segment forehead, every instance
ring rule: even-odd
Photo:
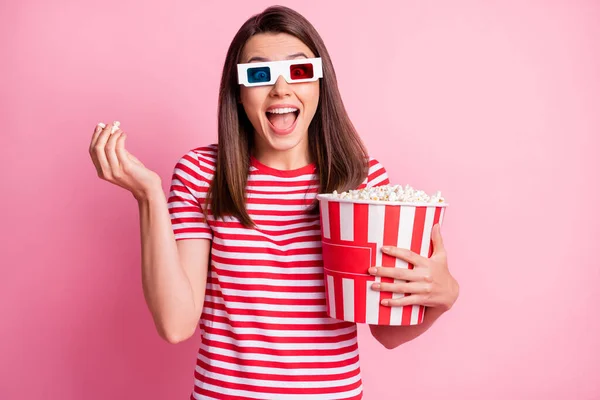
[[[241,62],[246,62],[253,57],[262,57],[272,61],[286,60],[290,55],[302,52],[310,58],[316,57],[303,42],[294,36],[284,33],[262,33],[253,36],[247,41],[242,51],[242,58]]]

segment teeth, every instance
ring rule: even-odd
[[[298,111],[298,109],[296,108],[279,108],[275,109],[272,109],[267,111],[267,112],[277,114],[281,114],[290,113]]]

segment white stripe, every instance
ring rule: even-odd
[[[175,212],[171,211],[171,217],[172,219],[179,218],[199,218],[203,215],[199,212],[188,211],[184,212]],[[184,206],[187,207],[192,207],[190,206],[192,205],[188,204]],[[182,206],[177,206],[180,207]]]
[[[391,307],[390,320],[390,325],[401,325],[402,321],[403,311],[403,307],[397,307],[393,306],[395,307]],[[404,294],[400,293],[393,293],[392,295],[392,299],[404,297]]]
[[[212,235],[211,233],[201,232],[180,232],[175,234],[175,238],[178,239],[203,239],[210,240],[212,239]]]
[[[285,183],[294,182],[310,181],[315,180],[315,174],[306,174],[292,177],[288,176],[283,177],[272,175],[267,175],[258,173],[256,174],[252,174],[248,176],[248,183],[257,181],[266,182],[272,182],[274,186],[279,182]],[[287,185],[288,189],[293,189],[293,188]]]
[[[329,208],[329,202],[326,200],[320,200],[320,210],[322,218],[322,234],[324,238],[330,239],[331,237],[330,231]]]
[[[431,235],[435,213],[435,207],[428,206],[426,209],[425,221],[424,224],[422,241],[421,246],[420,255],[424,257],[428,257],[431,241]]]
[[[228,318],[230,321],[241,322],[250,322],[271,324],[290,325],[315,325],[315,329],[319,329],[318,325],[326,325],[338,323],[340,321],[330,318],[302,318],[298,317],[294,318],[290,317],[286,318],[282,317],[272,317],[241,314],[230,314],[225,311],[218,309],[214,309],[206,305],[203,310],[206,314]]]
[[[330,312],[330,314],[331,318],[336,318],[335,298],[335,294],[334,279],[332,275],[327,275],[327,295],[328,305]]]
[[[231,325],[225,323],[214,321],[208,323],[213,328],[227,330],[242,335],[262,335],[275,338],[288,338],[292,337],[297,338],[306,338],[307,342],[310,342],[311,338],[335,337],[350,334],[356,332],[357,328],[355,324],[345,328],[330,330],[316,329],[318,330],[285,330],[265,329],[254,327],[231,327]],[[353,340],[357,340],[355,335]]]
[[[232,277],[224,275],[218,275],[218,280],[225,283],[230,283],[243,284],[252,286],[256,285],[279,286],[285,286],[306,287],[315,286],[313,287],[323,286],[324,284],[322,279],[314,280],[286,280],[282,279],[260,278],[251,278],[241,279],[237,277]]]
[[[369,184],[370,187],[372,187],[376,186],[387,179],[387,174],[383,174],[373,179]]]
[[[300,350],[336,350],[356,344],[356,340],[349,340],[332,343],[276,343],[257,340],[240,340],[232,338],[231,337],[207,332],[203,336],[205,339],[222,343],[231,344],[243,347],[262,348],[275,351]]]
[[[222,292],[223,296],[241,296],[253,298],[255,297],[274,298],[282,298],[282,293],[278,291],[271,291],[253,290],[249,291],[248,289],[241,290],[221,287],[212,283],[207,283],[207,288],[218,292]],[[322,292],[285,292],[285,299],[324,299],[325,297]]]
[[[335,355],[329,355],[325,358],[321,355],[306,356],[294,355],[285,356],[279,355],[273,355],[257,353],[242,353],[235,351],[214,346],[215,347],[208,347],[205,343],[201,342],[200,347],[209,353],[222,355],[247,360],[264,361],[290,363],[307,362],[333,362],[349,360],[358,355],[358,349],[343,354]]]
[[[279,304],[272,304],[249,302],[243,303],[231,301],[227,301],[227,308],[233,309],[256,310],[270,311],[291,312],[325,312],[325,305],[301,305]],[[224,304],[223,298],[209,295],[205,295],[205,301],[213,302],[217,304]]]
[[[258,261],[267,261],[288,262],[311,261],[318,261],[322,260],[322,254],[308,254],[302,255],[298,254],[281,256],[264,253],[249,253],[226,251],[217,250],[213,248],[211,254],[225,258],[234,258],[241,261],[253,260]]]
[[[306,205],[277,205],[267,204],[251,203],[247,203],[246,206],[247,210],[251,211],[254,210],[266,210],[268,211],[276,209],[278,211],[305,211],[311,206],[310,204]]]
[[[259,219],[252,216],[253,220],[257,223],[257,227],[264,232],[265,231],[273,233],[280,231],[296,229],[303,229],[316,232],[318,235],[320,231],[320,225],[318,217],[314,217],[313,221],[293,223],[293,222],[282,224],[278,217],[271,216],[270,218],[265,218]],[[262,224],[258,222],[262,221],[270,222],[277,222],[279,225],[266,224]],[[242,233],[242,228],[236,228],[239,229]]]
[[[354,241],[354,204],[350,203],[342,202],[340,205],[340,236],[341,240]]]
[[[414,325],[418,323],[419,307],[420,309],[419,305],[413,305],[412,308],[411,316],[411,320],[410,321],[411,325]]]
[[[398,236],[397,247],[406,249],[410,249],[412,240],[413,229],[415,214],[415,206],[400,206],[400,220]],[[395,265],[396,268],[408,268],[408,263],[405,261],[398,258],[397,257]]]
[[[278,242],[294,239],[299,240],[304,237],[309,236],[316,236],[320,234],[319,228],[315,226],[315,230],[308,230],[287,234],[283,234],[271,235],[264,232],[259,232],[255,230],[240,228],[216,227],[215,230],[222,234],[235,235],[242,235],[255,236],[258,238],[265,238],[273,241],[277,243]]]
[[[314,200],[315,193],[271,193],[267,194],[263,193],[255,193],[249,192],[251,193],[247,193],[247,198],[250,198],[259,200],[310,200],[310,201]],[[255,190],[260,191],[260,188]]]
[[[354,293],[354,280],[346,278],[342,278],[343,300],[344,320],[349,321],[355,321],[355,316]]]
[[[359,387],[353,390],[341,393],[308,395],[306,394],[282,394],[278,393],[275,398],[278,400],[339,400],[341,395],[345,398],[353,397],[359,395],[362,390],[362,383]],[[253,398],[257,399],[256,396],[261,394],[251,391],[231,389],[204,383],[194,378],[195,385],[217,393],[227,395]],[[257,397],[260,398],[273,398],[271,393],[265,395],[269,397]],[[281,383],[284,388],[286,383]]]
[[[350,385],[360,380],[360,375],[356,374],[350,378],[334,380],[298,381],[293,379],[283,380],[253,379],[235,376],[232,376],[209,371],[197,365],[196,369],[200,374],[209,378],[231,383],[250,385],[266,388],[280,388],[287,393],[288,389],[311,388],[329,388]],[[278,394],[276,394],[277,398],[280,398]]]
[[[446,207],[442,207],[439,220],[440,228],[442,225],[442,224],[445,212]]]
[[[213,263],[217,268],[228,271],[259,273],[267,273],[288,275],[301,274],[316,274],[323,273],[323,268],[319,266],[317,267],[290,267],[284,266],[280,267],[276,266],[268,266],[246,265],[234,264],[217,262],[213,260]]]
[[[373,324],[378,324],[379,320],[380,293],[372,289],[371,286],[374,283],[371,281],[366,281],[366,299],[367,303],[366,312],[366,323]]]
[[[177,223],[173,222],[172,225],[172,229],[175,231],[185,229],[189,229],[206,230],[210,231],[210,229],[205,223],[201,222],[193,222]],[[209,234],[212,236],[212,233]]]
[[[293,195],[288,192],[293,191],[301,191],[306,194],[311,196],[315,196],[319,185],[309,185],[287,186],[266,186],[252,185],[252,182],[249,182],[247,186],[247,190],[251,191],[264,192],[269,192],[269,194],[279,194],[280,196],[284,196]]]
[[[200,166],[202,166],[211,171],[215,171],[215,166],[211,165],[204,157],[198,157],[198,161]],[[210,179],[211,181],[214,177],[214,172],[212,175],[211,173]],[[198,170],[198,172],[203,174],[205,173],[200,171],[202,170]]]
[[[385,205],[368,204],[368,242],[377,244],[375,258],[376,256],[375,266],[382,266],[382,256],[381,247],[383,243],[385,215]]]
[[[226,369],[234,371],[247,371],[249,368],[251,373],[287,375],[290,374],[290,369],[270,367],[252,366],[250,367],[242,366],[236,363],[231,363],[223,361],[210,359],[199,353],[197,357],[200,360],[212,366]],[[360,367],[360,362],[356,362],[343,367],[327,368],[305,368],[294,370],[296,373],[309,376],[341,374],[353,371]]]
[[[185,207],[196,206],[198,202],[196,198],[189,193],[175,189],[169,192],[169,197],[178,197],[188,201],[174,200],[170,200],[168,203],[168,207],[169,209]]]
[[[293,250],[312,249],[321,247],[321,242],[319,241],[293,242],[286,245],[274,243],[269,241],[262,240],[258,242],[255,240],[236,240],[232,238],[223,239],[215,236],[214,243],[221,244],[231,247],[249,247],[254,248],[258,247],[284,251]]]

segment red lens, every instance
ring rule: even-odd
[[[291,80],[296,80],[309,79],[314,77],[313,65],[310,63],[306,63],[304,64],[295,64],[290,66],[290,74]]]

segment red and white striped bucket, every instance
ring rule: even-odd
[[[327,312],[330,317],[341,320],[378,325],[415,325],[423,322],[425,307],[418,305],[398,307],[381,306],[381,300],[388,298],[401,298],[404,294],[374,291],[370,286],[375,282],[394,282],[391,278],[376,277],[367,273],[370,266],[381,266],[412,269],[413,265],[381,252],[381,247],[386,245],[409,249],[423,256],[430,257],[433,251],[431,236],[432,229],[435,223],[442,224],[446,203],[431,205],[363,200],[353,200],[334,198],[329,194],[319,194],[321,222],[322,248],[326,292]]]

